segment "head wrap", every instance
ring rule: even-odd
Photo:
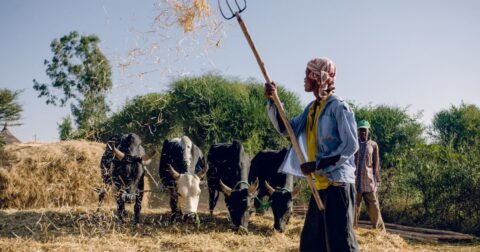
[[[335,82],[336,68],[334,63],[331,59],[324,57],[320,58],[314,58],[308,62],[307,67],[310,71],[309,78],[315,80],[323,87],[329,92],[335,89],[334,80]]]

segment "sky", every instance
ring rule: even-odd
[[[297,1],[275,0],[248,1],[247,8],[242,14],[272,79],[296,94],[304,105],[313,99],[313,94],[304,92],[303,85],[306,64],[312,57],[330,57],[337,65],[336,94],[359,105],[385,105],[407,107],[410,114],[422,113],[421,122],[428,127],[434,114],[442,110],[465,103],[480,105],[480,0],[408,0],[396,1],[374,0],[352,1],[303,0]],[[211,21],[208,28],[216,27],[215,33],[199,26],[194,33],[185,33],[177,27],[162,28],[162,22],[155,21],[166,7],[157,0],[85,0],[81,1],[51,0],[0,0],[0,88],[24,90],[19,99],[24,109],[20,126],[9,128],[21,141],[58,141],[58,123],[71,112],[68,106],[63,108],[47,105],[33,88],[33,79],[48,83],[43,62],[53,57],[49,46],[52,41],[75,30],[84,35],[96,34],[101,40],[100,47],[109,60],[112,67],[113,88],[107,98],[113,112],[118,111],[128,98],[152,92],[164,92],[175,79],[184,76],[195,76],[212,72],[244,80],[252,79],[263,82],[263,78],[252,53],[235,19],[227,21],[218,17],[217,1],[208,0],[211,8]],[[213,41],[214,46],[206,42],[205,37]]]

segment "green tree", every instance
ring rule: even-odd
[[[121,110],[115,113],[106,121],[102,124],[102,140],[105,141],[114,136],[121,134],[133,132],[139,135],[145,144],[161,144],[164,139],[170,134],[175,126],[175,122],[171,114],[166,108],[169,101],[169,94],[150,93],[142,96],[138,96],[127,102]]]
[[[381,161],[387,168],[393,166],[395,162],[395,156],[406,148],[408,148],[424,142],[422,135],[423,133],[423,127],[418,121],[419,115],[412,115],[408,114],[408,108],[395,107],[386,105],[368,106],[364,106],[362,107],[353,105],[353,108],[357,122],[364,119],[369,121],[371,125],[370,137],[378,143],[380,151]]]
[[[62,118],[62,123],[58,124],[58,129],[60,136],[60,140],[64,141],[67,140],[72,139],[72,135],[73,131],[72,121],[70,117],[69,116]]]
[[[182,129],[183,133],[189,136],[205,150],[213,143],[230,142],[235,139],[241,141],[251,156],[260,150],[267,149],[278,149],[287,145],[287,141],[276,132],[266,114],[266,100],[263,94],[263,84],[251,81],[244,82],[213,75],[207,75],[197,78],[185,78],[174,83],[170,92],[171,98],[169,109],[175,117],[176,122]],[[297,96],[279,87],[279,95],[285,106],[289,115],[299,114],[301,108]]]
[[[110,110],[105,100],[106,92],[111,89],[112,85],[111,76],[111,68],[108,60],[99,48],[100,39],[94,35],[87,36],[79,34],[75,31],[58,39],[54,39],[50,46],[54,56],[50,61],[45,60],[46,72],[52,83],[40,83],[34,79],[34,84],[33,88],[39,92],[39,97],[46,97],[46,104],[51,104],[57,106],[65,106],[70,102],[71,111],[77,128],[75,134],[72,134],[77,138],[84,138],[93,140],[98,139],[98,127],[106,118],[106,113]]]
[[[266,100],[263,94],[263,84],[252,81],[243,82],[213,75],[206,75],[201,77],[191,78],[183,78],[174,82],[166,93],[158,94],[154,93],[136,97],[132,100],[127,102],[121,110],[113,114],[104,124],[102,130],[102,139],[106,139],[117,134],[132,132],[137,133],[145,143],[160,145],[166,139],[183,135],[187,135],[206,152],[212,143],[230,142],[235,139],[241,141],[251,156],[264,149],[278,149],[287,145],[287,141],[276,132],[266,114]],[[279,87],[279,94],[290,116],[300,113],[301,109],[298,98],[294,94]]]
[[[7,121],[9,125],[20,125],[21,112],[24,110],[18,100],[19,96],[22,92],[22,90],[13,91],[8,89],[2,88],[0,91],[0,125],[4,125]]]
[[[434,144],[421,144],[407,149],[398,156],[397,171],[391,182],[393,188],[389,193],[384,195],[385,201],[382,212],[386,218],[408,225],[434,226],[438,228],[480,234],[480,228],[478,224],[480,220],[480,168],[480,149],[472,148],[445,146]]]
[[[445,146],[450,145],[454,147],[466,146],[467,147],[474,147],[480,145],[480,109],[476,105],[463,103],[458,107],[452,105],[450,109],[441,111],[434,115],[432,135],[439,143]]]

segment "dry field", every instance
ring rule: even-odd
[[[101,185],[101,181],[98,167],[103,148],[103,144],[80,141],[43,144],[27,144],[8,146],[5,154],[0,160],[0,209],[0,244],[0,251],[260,251],[297,251],[303,218],[294,217],[284,234],[272,231],[273,219],[270,213],[265,216],[254,216],[251,220],[248,234],[240,234],[233,232],[221,197],[215,215],[211,219],[207,213],[207,193],[203,191],[199,208],[202,225],[198,230],[182,223],[169,224],[168,197],[164,194],[147,195],[142,213],[140,225],[133,227],[129,222],[119,223],[114,216],[115,208],[111,198],[106,205],[97,210],[97,196],[94,189]],[[421,244],[409,242],[397,235],[381,233],[361,228],[355,231],[362,251],[480,251],[480,247],[475,245]],[[155,174],[155,163],[150,169]],[[131,210],[131,205],[126,208]]]
[[[273,221],[271,216],[254,216],[251,220],[248,234],[239,234],[232,231],[226,212],[222,211],[209,218],[208,214],[201,214],[202,226],[197,230],[190,226],[180,223],[171,225],[168,220],[169,215],[167,209],[148,209],[143,212],[141,225],[134,227],[129,223],[118,223],[114,217],[114,210],[111,206],[102,208],[97,211],[96,207],[88,208],[66,208],[19,210],[0,210],[0,247],[2,251],[297,251],[299,236],[303,222],[302,218],[293,218],[285,233],[277,233],[272,230]],[[472,245],[464,245],[460,246],[444,245],[409,244],[399,236],[390,234],[380,233],[365,229],[358,229],[356,233],[362,251],[479,251],[480,247]]]

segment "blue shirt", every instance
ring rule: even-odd
[[[354,154],[358,150],[357,127],[353,111],[344,100],[335,95],[331,95],[327,101],[318,121],[317,135],[318,151],[316,158],[317,166],[320,161],[320,159],[340,155],[340,159],[336,163],[318,171],[318,173],[326,176],[331,181],[350,183],[355,183],[355,169]],[[306,106],[303,113],[291,119],[290,123],[297,139],[304,157],[306,157],[306,124],[309,108],[314,101],[313,101]],[[300,167],[300,163],[293,149],[294,148],[290,148],[279,170],[281,172],[303,177]],[[267,106],[268,114],[275,128],[283,135],[287,135],[286,129],[281,133],[276,114],[278,113],[274,104],[270,102]]]

